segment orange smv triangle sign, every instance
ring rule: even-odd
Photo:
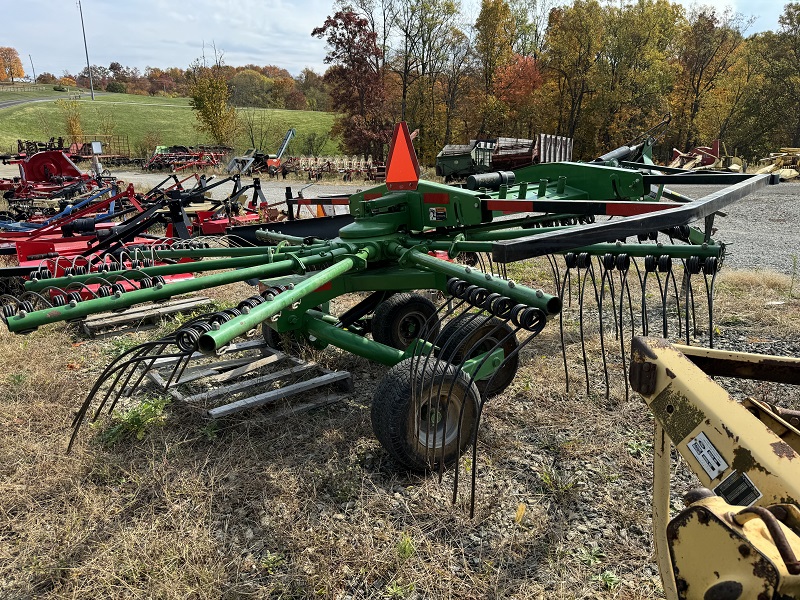
[[[401,121],[395,125],[393,136],[388,155],[386,177],[385,181],[388,191],[416,190],[420,174],[420,167],[412,143],[407,123]]]

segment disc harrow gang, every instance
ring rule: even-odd
[[[3,296],[3,318],[11,331],[22,333],[54,322],[78,320],[101,311],[123,311],[128,307],[235,282],[260,281],[258,292],[233,307],[196,318],[170,335],[126,351],[103,371],[75,417],[70,448],[83,421],[112,409],[146,381],[145,374],[164,358],[175,360],[165,385],[177,382],[193,354],[217,355],[239,336],[261,327],[270,343],[307,345],[319,349],[332,345],[389,367],[374,393],[371,414],[374,433],[392,459],[404,469],[443,472],[454,465],[454,501],[459,489],[459,457],[471,447],[470,497],[474,507],[477,472],[477,436],[487,400],[502,394],[512,383],[519,366],[536,359],[527,347],[557,318],[567,390],[577,381],[591,395],[593,371],[603,372],[605,398],[611,399],[610,380],[618,368],[628,384],[626,348],[632,335],[658,334],[690,342],[699,335],[713,343],[713,299],[715,283],[725,255],[725,246],[711,237],[715,215],[726,205],[776,180],[772,177],[707,173],[700,175],[655,167],[650,159],[653,136],[587,163],[546,163],[507,173],[483,174],[466,189],[421,181],[407,126],[401,123],[395,130],[385,184],[350,196],[349,207],[354,222],[340,229],[336,238],[300,237],[260,230],[256,235],[265,246],[243,247],[199,241],[160,243],[131,249],[89,273],[79,260],[65,269],[42,264],[19,297]],[[694,201],[666,186],[686,183],[726,186]],[[353,292],[363,297],[339,315],[330,302]],[[590,344],[599,342],[602,367],[595,370],[590,359]],[[434,290],[442,301],[434,305],[420,290]],[[580,352],[582,367],[570,367],[573,352]],[[538,290],[513,279],[540,285]],[[194,277],[166,281],[181,274]]]

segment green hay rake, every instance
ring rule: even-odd
[[[696,326],[695,295],[703,288],[707,297],[710,339],[714,282],[724,257],[725,246],[711,237],[715,214],[728,204],[776,180],[768,176],[687,172],[652,166],[651,150],[666,121],[635,141],[589,163],[552,163],[470,177],[465,189],[419,180],[419,169],[406,125],[398,124],[390,150],[386,184],[355,194],[349,200],[355,222],[341,229],[336,239],[298,238],[262,231],[257,235],[275,245],[251,248],[210,247],[201,238],[184,247],[156,246],[141,250],[142,258],[173,263],[161,266],[54,279],[31,278],[23,298],[4,299],[3,314],[10,331],[23,333],[54,322],[78,320],[101,311],[115,310],[234,282],[260,279],[262,291],[231,308],[198,317],[168,336],[126,351],[104,370],[75,417],[70,447],[83,420],[113,409],[120,398],[132,394],[161,357],[178,358],[166,384],[177,382],[193,353],[218,354],[236,338],[260,326],[268,342],[276,347],[291,339],[319,348],[332,345],[390,367],[375,391],[371,412],[374,433],[391,457],[405,469],[442,471],[474,444],[485,401],[503,392],[513,380],[525,349],[551,320],[559,319],[563,342],[562,304],[577,301],[587,390],[590,377],[583,334],[588,322],[584,306],[596,304],[607,391],[606,332],[614,331],[624,363],[624,347],[629,334],[652,332],[660,320],[661,332],[687,338]],[[508,278],[508,264],[545,256],[552,274],[551,293],[520,284]],[[48,302],[49,293],[66,294],[101,279],[111,293],[82,301],[76,293],[61,307]],[[679,183],[722,187],[695,201],[668,187]],[[364,297],[341,315],[329,313],[329,301],[356,292]],[[417,290],[438,290],[447,299],[439,307]],[[165,284],[160,276],[188,272],[195,278]],[[139,288],[123,292],[113,284],[123,278]],[[704,286],[692,285],[692,278],[703,278]]]

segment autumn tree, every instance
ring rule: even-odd
[[[537,60],[544,50],[545,34],[550,10],[555,5],[555,0],[508,0],[515,23],[515,38],[512,45],[514,53],[526,57],[530,56]]]
[[[744,110],[748,122],[753,119],[749,115],[757,115],[761,122],[759,130],[751,133],[763,140],[761,147],[765,150],[776,147],[788,145],[794,147],[800,146],[800,115],[796,108],[800,102],[800,3],[792,2],[785,5],[784,11],[779,18],[779,30],[775,32],[765,32],[752,37],[748,42],[748,46],[753,46],[752,54],[763,60],[762,67],[756,69],[757,78],[751,88],[755,88],[755,98],[750,101]],[[748,132],[741,132],[746,136]]]
[[[19,55],[16,49],[9,47],[0,47],[0,81],[10,80],[13,85],[15,78],[22,78],[25,74]]]
[[[235,106],[246,107],[265,107],[270,106],[271,92],[273,85],[273,81],[269,79],[259,72],[251,69],[245,69],[237,73],[231,79],[229,83],[231,90],[231,101]]]
[[[677,35],[677,25],[684,14],[681,7],[666,0],[640,0],[630,5],[605,5],[601,16],[603,23],[603,40],[594,74],[597,79],[593,87],[595,91],[588,109],[595,114],[592,125],[596,132],[594,153],[617,147],[632,139],[651,124],[657,123],[669,110],[667,99],[675,83],[678,71],[671,59],[675,52],[674,41]]]
[[[35,82],[43,84],[52,84],[57,83],[58,79],[54,74],[47,72],[39,74],[36,78]]]
[[[442,143],[444,145],[452,143],[456,137],[463,137],[469,127],[463,123],[465,115],[469,113],[471,108],[465,100],[469,95],[471,67],[472,45],[468,36],[460,29],[453,27],[448,33],[446,46],[447,50],[447,58],[439,79],[443,94],[444,116],[444,129]],[[462,135],[457,135],[455,124],[459,116],[462,116]]]
[[[208,67],[197,62],[191,67],[190,103],[197,120],[196,128],[209,136],[216,143],[222,145],[233,145],[238,126],[236,110],[230,103],[230,90],[220,68],[220,62],[218,58],[215,67]]]
[[[348,151],[360,154],[368,154],[374,157],[383,157],[384,148],[391,134],[391,119],[386,110],[382,73],[378,67],[382,53],[376,42],[378,36],[370,28],[368,20],[351,10],[342,10],[328,17],[323,25],[312,30],[312,36],[326,40],[328,51],[324,61],[330,65],[324,77],[326,85],[330,91],[332,107],[343,115],[337,119],[333,132],[340,135]]]
[[[677,49],[677,62],[679,74],[673,96],[673,104],[681,126],[674,141],[675,146],[687,150],[700,144],[697,116],[703,107],[703,102],[720,84],[722,79],[735,65],[740,56],[737,51],[744,40],[742,31],[749,25],[741,15],[728,10],[719,15],[713,7],[702,7],[691,12],[688,20],[681,29]]]
[[[303,94],[306,100],[308,110],[317,111],[327,111],[329,104],[329,97],[325,86],[323,77],[309,68],[305,68],[295,79],[296,85]]]
[[[510,6],[506,0],[482,0],[480,12],[475,24],[476,35],[475,44],[475,53],[482,72],[484,88],[487,93],[491,92],[494,78],[498,70],[509,62],[513,54],[513,45],[516,35],[515,21]]]
[[[597,70],[603,42],[603,20],[597,17],[603,13],[598,0],[576,0],[571,6],[553,9],[550,14],[546,38],[546,50],[542,63],[548,75],[550,98],[546,101],[558,111],[556,118],[556,133],[575,138],[581,124],[585,117],[584,113],[588,101],[598,90]],[[576,139],[576,148],[580,151],[581,143],[586,144],[586,138]]]
[[[542,83],[542,78],[536,61],[531,57],[517,54],[505,65],[499,69],[494,81],[494,92],[496,97],[507,105],[510,110],[509,116],[510,126],[507,133],[532,138],[535,132],[533,118],[536,102],[536,94]]]

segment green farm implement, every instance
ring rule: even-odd
[[[696,330],[695,294],[706,292],[709,339],[714,334],[711,325],[714,282],[724,257],[725,246],[711,237],[716,213],[730,203],[776,180],[768,176],[687,172],[653,166],[650,156],[654,133],[587,163],[551,163],[471,177],[465,189],[419,180],[419,169],[406,125],[399,124],[389,154],[386,184],[350,196],[349,208],[356,221],[342,228],[334,239],[298,238],[260,230],[258,236],[274,245],[255,247],[203,247],[202,239],[183,249],[155,246],[142,250],[143,255],[169,264],[124,271],[27,281],[25,298],[3,299],[3,312],[8,329],[21,334],[54,322],[79,320],[100,311],[123,311],[128,307],[235,282],[260,280],[260,291],[231,308],[198,317],[166,337],[131,349],[111,363],[98,379],[74,420],[75,433],[86,416],[96,418],[145,381],[145,374],[163,357],[177,359],[168,383],[177,381],[193,353],[220,354],[234,339],[260,327],[270,345],[306,344],[320,349],[331,345],[390,367],[375,389],[371,412],[374,434],[401,467],[423,471],[458,464],[457,458],[475,441],[485,401],[509,387],[521,361],[533,360],[524,350],[552,319],[564,334],[562,310],[576,301],[587,388],[590,376],[583,336],[591,323],[584,305],[596,308],[608,389],[606,336],[612,330],[624,365],[626,339],[635,332],[686,337]],[[101,277],[108,286],[123,278],[138,289],[82,300],[79,294],[62,306],[49,305],[48,293],[77,290]],[[550,276],[546,282],[527,286],[510,278],[515,263],[542,256]],[[670,188],[677,184],[712,185],[717,189],[695,201]],[[329,310],[330,303],[352,293],[357,301],[340,315]],[[165,284],[159,276],[188,272],[196,277]],[[419,290],[438,290],[439,307]]]

